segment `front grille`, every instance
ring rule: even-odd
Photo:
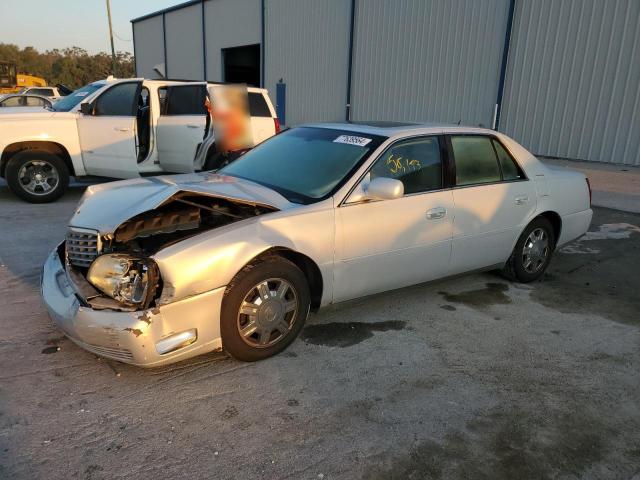
[[[68,260],[72,265],[80,267],[89,267],[98,254],[99,250],[99,239],[97,231],[75,228],[70,228],[67,233],[66,242],[66,251]]]

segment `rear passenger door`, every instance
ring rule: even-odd
[[[275,121],[270,109],[262,93],[249,91],[248,93],[249,111],[251,118],[251,122],[254,144],[256,145],[276,134],[275,127]]]
[[[454,274],[503,263],[507,260],[518,236],[535,211],[537,198],[533,182],[528,180],[516,161],[495,137],[484,135],[453,135],[448,138],[449,149],[454,160],[455,178],[453,193],[455,208],[451,264],[451,273]]]
[[[204,84],[191,84],[170,86],[158,90],[161,100],[161,110],[156,129],[158,159],[161,166],[166,172],[189,173],[194,171],[194,159],[198,145],[202,142],[205,132],[207,113],[205,106],[206,88]]]

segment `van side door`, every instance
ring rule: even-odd
[[[198,146],[202,143],[205,132],[207,115],[208,115],[205,105],[206,87],[204,83],[166,86],[166,93],[159,89],[159,95],[166,97],[161,102],[161,109],[156,128],[156,139],[158,158],[160,165],[164,171],[178,173],[189,173],[194,171],[194,160]]]

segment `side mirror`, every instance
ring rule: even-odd
[[[377,177],[370,182],[366,188],[365,193],[365,198],[368,200],[388,200],[400,198],[404,195],[404,185],[400,180],[383,177]]]
[[[91,103],[85,102],[80,105],[80,110],[83,115],[92,115],[93,113],[93,111]]]

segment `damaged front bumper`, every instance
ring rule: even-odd
[[[168,304],[142,311],[128,312],[112,310],[96,310],[86,304],[69,279],[59,253],[62,249],[58,247],[51,252],[44,266],[41,287],[44,303],[53,321],[70,339],[81,347],[100,356],[143,367],[154,367],[178,361],[222,348],[219,323],[221,305],[225,287],[220,288]]]

